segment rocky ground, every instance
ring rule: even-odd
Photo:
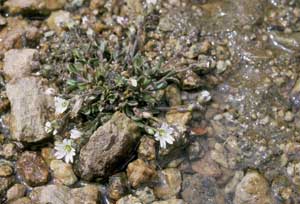
[[[177,204],[293,204],[300,203],[300,160],[298,156],[300,148],[300,78],[299,74],[300,28],[300,2],[295,0],[89,0],[0,0],[0,203],[15,204]],[[168,136],[165,147],[160,135]]]

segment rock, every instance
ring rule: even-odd
[[[36,152],[32,152],[26,151],[21,156],[17,162],[16,166],[17,168],[17,172],[26,183],[31,186],[37,186],[42,185],[47,183],[48,181],[49,176],[48,167],[45,161]]]
[[[13,174],[13,171],[12,164],[9,163],[11,162],[5,161],[1,161],[0,159],[0,177],[5,177],[9,176]]]
[[[25,196],[26,190],[26,186],[25,186],[21,184],[16,184],[10,188],[7,192],[6,197],[8,201],[15,200],[24,196]]]
[[[215,179],[211,177],[202,177],[199,175],[196,174],[192,175],[185,175],[183,176],[182,189],[181,195],[183,200],[187,203],[190,204],[223,204],[225,203],[224,196],[218,187]]]
[[[150,181],[150,180],[156,173],[154,169],[150,166],[146,164],[143,160],[139,159],[137,159],[129,164],[126,171],[127,173],[128,179],[131,185],[135,188],[141,184]]]
[[[178,169],[174,168],[170,168],[168,169],[163,170],[158,174],[159,176],[159,183],[158,185],[154,187],[154,192],[157,198],[164,199],[169,199],[175,197],[180,192],[182,180],[180,171]]]
[[[8,202],[8,204],[35,204],[31,202],[30,198],[26,197],[21,197],[23,198],[19,198],[19,199]]]
[[[187,70],[189,71],[184,72],[181,77],[182,88],[186,90],[190,90],[195,89],[200,87],[202,83],[200,78],[196,73],[191,70]]]
[[[99,197],[100,196],[99,194],[98,187],[94,185],[87,185],[85,186],[80,188],[72,189],[70,193],[71,195],[70,204],[84,204],[89,203],[94,204],[98,203]],[[69,203],[68,201],[67,203]]]
[[[232,193],[235,192],[236,187],[238,184],[242,179],[244,175],[243,171],[236,171],[233,177],[226,185],[224,190],[226,194]]]
[[[46,122],[47,110],[48,106],[50,106],[48,98],[50,96],[46,96],[43,90],[42,82],[38,78],[32,77],[26,77],[18,80],[9,82],[6,86],[7,94],[11,104],[11,111],[12,117],[10,127],[12,138],[13,139],[18,141],[30,143],[31,142],[37,142],[45,139],[50,136],[45,132],[44,127]]]
[[[126,196],[120,199],[115,203],[117,204],[143,204],[138,198],[131,195],[127,195],[129,196]]]
[[[261,175],[258,172],[254,171],[249,171],[237,186],[236,188],[234,200],[234,204],[255,204],[260,203],[265,204],[269,204],[273,203],[271,199],[271,196],[269,192],[269,186],[267,180]]]
[[[192,117],[192,113],[188,111],[186,112],[172,111],[170,111],[166,113],[166,121],[170,124],[174,125],[175,126],[180,130],[181,129],[185,129],[187,124],[188,124]]]
[[[112,176],[109,178],[108,191],[108,196],[113,200],[118,200],[122,197],[125,196],[129,189],[129,184],[125,173],[120,173]]]
[[[202,54],[206,54],[208,51],[210,47],[210,43],[207,41],[203,41],[205,42],[193,44],[189,49],[188,51],[184,53],[184,56],[191,59],[198,57],[198,55]]]
[[[162,201],[158,201],[151,203],[154,204],[187,204],[187,203],[180,199],[170,199],[168,200]]]
[[[39,30],[37,27],[29,25],[27,21],[21,19],[23,18],[20,17],[8,17],[7,19],[6,17],[7,23],[7,24],[0,32],[0,37],[1,41],[0,46],[0,53],[1,57],[7,50],[14,48],[22,48],[24,47],[24,43],[32,45],[36,45],[39,40],[40,34]]]
[[[138,150],[138,157],[142,159],[149,160],[147,161],[155,160],[156,157],[155,142],[154,140],[148,137],[143,137],[140,142],[140,144]]]
[[[63,161],[59,160],[52,160],[50,167],[53,172],[54,178],[56,179],[63,184],[69,186],[74,184],[77,180],[77,178],[73,171],[72,166],[72,165],[64,163]]]
[[[57,32],[58,33],[62,32],[64,29],[65,28],[73,22],[72,17],[71,19],[71,14],[69,12],[61,10],[62,11],[59,11],[53,12],[47,20],[47,24],[49,27],[51,29]]]
[[[104,6],[106,2],[106,0],[91,0],[90,3],[89,7],[91,8],[89,9],[95,10],[93,9],[98,9]]]
[[[11,186],[12,186],[15,180],[14,176],[9,176],[11,177],[0,177],[0,199],[2,194],[3,195],[6,190]]]
[[[0,156],[2,156],[7,159],[16,159],[16,158],[18,155],[17,149],[15,144],[13,143],[7,143],[9,144],[5,144],[1,146],[0,147]]]
[[[4,66],[3,70],[5,74],[9,76],[11,79],[15,79],[30,75],[34,68],[36,68],[38,64],[38,51],[34,49],[12,49],[5,53],[4,62]]]
[[[139,198],[143,204],[150,204],[155,200],[155,196],[153,190],[148,187],[143,187],[145,188],[137,189],[136,193],[135,191],[135,196]]]
[[[24,14],[29,13],[40,13],[44,14],[47,13],[52,10],[56,10],[61,8],[65,5],[66,1],[67,0],[7,0],[4,4],[5,7],[8,8],[9,12],[13,14],[24,13]]]
[[[88,185],[84,187],[73,189],[71,189],[65,186],[61,185],[46,185],[48,186],[43,186],[34,188],[30,194],[30,197],[33,203],[44,204],[67,204],[65,203],[72,204],[85,204],[89,203],[94,204],[98,203],[99,196],[99,192],[97,187],[93,185]]]
[[[182,104],[181,97],[181,93],[179,89],[176,85],[171,85],[166,88],[166,97],[169,105],[172,106],[178,106]]]
[[[138,126],[124,114],[119,112],[116,112],[109,121],[102,126],[98,128],[95,132],[90,138],[89,142],[82,148],[80,153],[79,170],[80,174],[83,179],[89,180],[96,176],[101,177],[107,176],[113,174],[116,169],[127,161],[134,149],[140,136],[140,134]]]
[[[210,153],[207,153],[203,158],[197,161],[192,162],[192,169],[200,175],[202,176],[213,177],[217,178],[221,176],[222,174],[222,172],[220,168],[217,163],[214,162],[211,158]]]
[[[41,153],[41,155],[46,163],[47,163],[48,166],[50,166],[51,161],[56,159],[54,154],[54,150],[53,148],[45,147],[46,148],[42,148]]]

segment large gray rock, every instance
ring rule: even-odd
[[[12,49],[5,53],[4,62],[4,66],[3,70],[4,72],[9,78],[14,79],[30,75],[32,70],[38,65],[38,51],[34,49]]]
[[[249,171],[237,186],[236,189],[235,193],[234,204],[256,204],[260,203],[265,204],[269,204],[273,203],[270,195],[268,182],[267,181],[264,177],[257,172],[255,171]]]
[[[99,192],[97,187],[93,185],[88,185],[84,187],[72,189],[62,185],[49,185],[45,186],[39,187],[34,188],[32,192],[30,193],[30,197],[33,203],[42,204],[88,204],[86,203],[94,204],[98,203],[99,196]]]
[[[138,126],[124,114],[119,112],[116,112],[109,121],[102,126],[97,129],[91,137],[89,141],[81,150],[80,154],[79,167],[78,169],[80,174],[83,179],[89,180],[96,176],[99,177],[104,177],[112,174],[115,169],[125,163],[130,156],[136,145],[140,134]]]
[[[38,78],[32,77],[27,77],[25,78],[21,78],[15,81],[9,82],[6,87],[8,99],[10,100],[11,106],[11,111],[12,117],[10,127],[12,139],[23,142],[37,142],[42,140],[50,136],[44,131],[44,126],[46,122],[48,105],[49,107],[50,105],[48,96],[45,95],[42,83]]]

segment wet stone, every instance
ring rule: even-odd
[[[117,204],[143,204],[141,201],[141,200],[134,196],[130,195],[126,196],[120,199],[115,203]]]
[[[184,201],[190,204],[222,204],[226,201],[224,201],[224,197],[221,193],[220,189],[218,187],[214,178],[210,177],[202,177],[199,175],[196,174],[192,175],[184,175],[183,177],[182,190],[181,195]]]
[[[269,186],[267,180],[257,172],[255,171],[249,171],[237,186],[236,189],[235,193],[234,204],[243,204],[247,202],[249,204],[256,204],[258,203],[269,204],[273,203],[271,199],[271,197],[269,193]]]
[[[13,168],[11,163],[7,161],[1,161],[0,159],[0,177],[5,177],[9,176],[13,174]]]
[[[72,165],[64,163],[63,161],[59,160],[52,160],[50,166],[50,167],[53,172],[54,178],[56,179],[63,184],[69,186],[74,184],[77,180],[77,178],[73,171],[72,166]]]
[[[129,189],[129,184],[125,173],[121,173],[114,175],[109,178],[108,191],[108,196],[113,200],[118,200],[122,197],[125,196]]]
[[[152,167],[147,164],[142,160],[141,159],[137,159],[129,164],[126,171],[127,173],[128,179],[132,187],[136,188],[137,187],[141,184],[148,182],[152,179],[151,178],[155,176],[156,172]]]
[[[35,152],[30,152],[26,151],[28,152],[24,152],[18,160],[16,165],[17,167],[17,172],[26,183],[31,186],[37,186],[42,185],[47,183],[49,178],[49,172],[48,167],[45,161]]]
[[[159,177],[159,181],[158,185],[154,187],[154,192],[156,196],[157,197],[161,199],[168,199],[176,196],[179,192],[181,188],[182,178],[181,179],[181,174],[179,170],[175,168],[170,168],[168,169],[162,170],[162,171],[158,173]]]
[[[14,185],[9,189],[8,190],[6,196],[6,197],[8,201],[15,200],[24,196],[25,196],[26,190],[27,190],[25,185],[20,184],[16,184]]]
[[[144,204],[150,204],[155,200],[155,196],[153,191],[152,189],[148,187],[143,187],[145,188],[140,188],[136,190],[134,194],[135,194],[135,196],[139,198],[142,202]]]
[[[212,160],[210,153],[206,153],[204,157],[202,159],[195,161],[192,162],[192,169],[200,175],[203,176],[214,177],[216,178],[221,176],[222,174],[222,172],[218,164]]]

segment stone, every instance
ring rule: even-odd
[[[155,160],[156,157],[155,142],[154,140],[146,136],[141,139],[140,144],[138,150],[138,157],[142,159],[149,160],[147,161]]]
[[[182,186],[181,196],[184,201],[189,204],[223,204],[225,203],[224,196],[221,191],[218,187],[217,184],[216,179],[215,179],[211,177],[202,177],[197,174],[193,174],[195,175],[183,175],[183,179]]]
[[[154,204],[188,204],[181,199],[170,199],[168,200],[162,201],[158,201],[151,203]]]
[[[53,148],[45,147],[46,148],[42,148],[41,151],[41,155],[46,163],[50,166],[51,161],[56,159],[54,154],[54,150]]]
[[[211,158],[210,153],[206,153],[204,157],[202,159],[195,161],[192,162],[192,167],[193,171],[197,172],[199,175],[204,176],[213,177],[217,178],[221,176],[222,174],[222,172],[218,164],[214,162]]]
[[[130,195],[123,197],[116,202],[116,204],[143,204],[137,197]]]
[[[169,106],[178,106],[182,104],[181,97],[181,93],[179,88],[175,85],[171,85],[166,88],[166,98],[168,102]]]
[[[269,204],[273,203],[271,197],[269,190],[269,186],[267,180],[261,175],[256,171],[248,171],[236,188],[234,200],[234,204],[255,204],[260,203],[265,204]]]
[[[7,161],[1,161],[0,159],[0,177],[5,177],[9,176],[13,174],[13,171],[12,164],[11,164]]]
[[[0,44],[0,53],[1,57],[7,50],[15,48],[23,48],[24,46],[24,41],[33,45],[37,44],[38,40],[39,42],[40,33],[38,28],[29,24],[28,21],[24,20],[19,16],[17,17],[10,17],[6,18],[7,24],[4,28],[1,29],[0,34],[1,43]]]
[[[196,73],[191,70],[187,70],[189,71],[184,72],[181,77],[182,88],[185,90],[190,90],[195,89],[200,87],[202,83],[200,78]]]
[[[99,192],[97,187],[93,185],[87,185],[83,187],[79,188],[71,189],[68,187],[58,184],[56,185],[48,185],[34,188],[30,194],[30,197],[33,203],[44,204],[67,204],[65,203],[72,204],[94,204],[98,203],[99,196]]]
[[[48,167],[45,161],[36,152],[32,152],[26,151],[21,155],[16,164],[17,170],[17,172],[26,183],[31,186],[37,186],[42,185],[47,183],[49,178],[49,174]]]
[[[151,180],[151,178],[155,176],[156,173],[154,169],[143,161],[144,160],[138,159],[129,164],[126,171],[127,173],[128,179],[132,187],[136,188],[137,187],[141,184],[145,183]]]
[[[9,202],[7,203],[9,204],[35,204],[30,200],[31,199],[27,197],[23,197]]]
[[[158,174],[159,176],[159,184],[154,187],[154,192],[157,198],[164,199],[169,199],[175,197],[180,192],[182,180],[180,171],[178,169],[174,168],[170,168],[163,170]]]
[[[63,161],[59,160],[52,160],[50,166],[51,170],[53,171],[53,175],[55,179],[56,179],[63,184],[69,186],[74,184],[77,180],[77,178],[73,171],[72,166],[72,165],[64,163]]]
[[[154,193],[152,189],[148,187],[143,187],[145,188],[136,189],[138,190],[134,193],[135,195],[135,196],[139,198],[143,204],[150,204],[156,199]]]
[[[191,59],[198,57],[198,55],[202,54],[206,54],[208,51],[210,47],[210,43],[207,41],[205,41],[201,43],[196,43],[191,46],[188,51],[184,53],[184,56]]]
[[[242,179],[244,175],[243,171],[236,171],[233,177],[226,185],[224,189],[224,190],[226,194],[233,193],[235,192],[236,187],[238,184]]]
[[[64,7],[66,0],[9,0],[4,3],[4,5],[7,9],[8,7],[9,12],[13,14],[24,13],[29,13],[27,12],[36,13],[40,13],[44,14],[47,13],[52,10],[56,10]]]
[[[78,170],[80,175],[83,179],[90,180],[95,176],[99,177],[103,177],[108,176],[113,174],[115,169],[128,161],[137,144],[138,140],[140,137],[140,132],[138,126],[124,114],[119,112],[116,112],[109,121],[102,126],[97,129],[90,138],[88,142],[81,150],[79,158],[79,165]]]
[[[7,159],[15,159],[18,155],[17,149],[15,144],[13,143],[9,143],[7,144],[1,145],[0,148],[0,156],[2,156]]]
[[[14,176],[9,176],[11,177],[0,177],[0,196],[1,198],[1,194],[2,196],[6,190],[12,186],[15,180]]]
[[[51,13],[51,14],[47,20],[47,24],[49,27],[51,29],[57,32],[58,33],[62,32],[67,26],[68,25],[72,23],[73,21],[69,12],[61,10],[62,11],[56,11]]]
[[[11,105],[11,111],[12,117],[10,127],[12,139],[22,142],[32,143],[33,142],[37,142],[45,139],[50,136],[45,132],[44,127],[46,122],[47,114],[47,109],[51,106],[50,101],[43,91],[42,81],[40,79],[33,77],[26,77],[18,80],[9,82],[6,86],[7,95],[10,101]]]
[[[174,125],[178,127],[178,129],[185,129],[186,125],[188,124],[192,117],[192,113],[188,111],[186,112],[185,112],[173,111],[173,110],[166,113],[166,121],[170,124]]]
[[[13,185],[10,189],[8,189],[6,196],[7,200],[9,201],[18,199],[24,196],[25,196],[26,190],[26,186],[22,184],[17,184]]]
[[[89,9],[95,10],[93,9],[98,9],[104,6],[106,2],[105,0],[91,0],[90,3],[89,7],[91,8]]]
[[[126,194],[129,190],[129,184],[125,173],[124,172],[117,174],[110,177],[109,176],[108,192],[108,196],[113,200],[118,200],[122,197],[126,195]]]
[[[15,79],[30,75],[34,68],[36,68],[38,64],[38,51],[34,49],[11,49],[5,53],[4,62],[4,66],[3,70],[6,75],[12,79]]]

